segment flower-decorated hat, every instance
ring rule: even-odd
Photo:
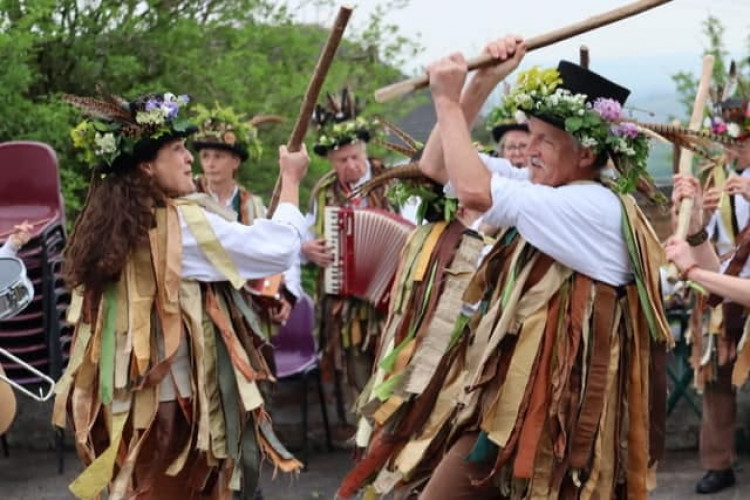
[[[750,88],[748,82],[743,82],[738,72],[736,63],[732,61],[730,67],[729,74],[724,86],[710,89],[711,100],[708,115],[704,120],[703,126],[704,130],[740,141],[750,139]]]
[[[242,115],[237,113],[230,107],[222,107],[217,104],[212,110],[200,105],[195,106],[194,120],[198,127],[198,131],[194,137],[193,144],[194,148],[199,151],[208,148],[219,149],[229,151],[239,156],[242,162],[246,161],[251,154],[258,156],[261,152],[261,145],[257,135],[256,121],[247,119]]]
[[[341,96],[337,97],[329,93],[327,95],[327,106],[317,105],[313,113],[312,119],[318,134],[313,150],[318,155],[324,157],[331,151],[345,145],[360,142],[368,142],[377,132],[379,125],[378,120],[374,118],[370,119],[360,116],[361,109],[359,99],[355,98],[349,87],[345,87],[341,92]]]
[[[641,180],[650,180],[646,168],[649,149],[648,138],[636,124],[626,118],[621,108],[629,94],[629,90],[589,70],[568,61],[561,61],[556,69],[545,69],[533,68],[519,74],[515,86],[506,99],[508,108],[540,119],[569,133],[585,147],[590,148],[602,161],[611,158],[620,174],[616,187],[623,192],[633,192]]]
[[[130,101],[117,96],[108,96],[101,99],[64,95],[63,99],[81,109],[86,117],[70,132],[74,147],[81,150],[82,159],[89,165],[98,169],[104,175],[126,169],[140,162],[150,160],[161,146],[175,139],[186,137],[197,130],[187,118],[183,109],[189,102],[188,95],[162,94],[147,94]]]
[[[487,119],[487,129],[490,131],[494,141],[499,143],[503,135],[508,132],[515,130],[525,132],[529,132],[528,124],[526,122],[526,118],[522,112],[518,112],[514,104],[506,99],[510,91],[510,87],[506,86],[502,103],[491,111]]]

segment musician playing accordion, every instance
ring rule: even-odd
[[[348,198],[352,191],[383,171],[383,165],[379,160],[367,157],[367,144],[376,130],[376,122],[359,115],[358,101],[346,87],[339,97],[328,94],[327,106],[317,106],[312,117],[318,133],[313,152],[330,162],[332,170],[317,182],[311,195],[311,212],[308,216],[309,227],[307,239],[302,245],[302,257],[320,267],[317,291],[319,340],[323,355],[324,369],[333,372],[338,416],[341,423],[346,425],[346,409],[358,395],[370,375],[373,357],[384,316],[372,303],[353,297],[343,297],[326,292],[326,269],[335,263],[330,241],[326,241],[325,207],[331,206],[381,209],[396,212],[385,197],[385,186],[377,189],[362,197]]]

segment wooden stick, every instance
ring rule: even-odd
[[[708,96],[712,75],[714,63],[714,58],[710,55],[705,55],[703,59],[702,70],[700,79],[688,128],[692,130],[698,130],[701,126]],[[678,214],[678,220],[675,235],[681,238],[685,238],[688,232],[694,201],[692,198],[686,198],[681,201]],[[685,175],[692,175],[692,167],[693,153],[688,150],[683,150],[680,156],[679,169],[679,173]],[[674,264],[670,264],[667,273],[667,278],[669,282],[673,283],[679,280],[679,271]]]
[[[323,84],[352,13],[352,7],[345,5],[340,7],[336,18],[325,45],[320,55],[309,83],[295,124],[286,148],[291,152],[299,151],[310,123],[312,114]],[[280,174],[277,179],[267,213],[268,218],[271,218],[278,204],[281,188],[282,179]]]
[[[588,46],[582,45],[579,50],[579,65],[585,69],[589,69],[590,63],[590,54]]]
[[[578,35],[641,13],[667,3],[673,0],[640,0],[619,8],[587,19],[572,25],[526,40],[527,51],[538,49]],[[375,92],[375,100],[380,103],[386,102],[406,95],[429,84],[429,76],[425,74],[418,77],[403,81],[381,88]],[[493,58],[489,55],[482,55],[467,62],[469,71],[489,66],[499,64],[504,61]]]

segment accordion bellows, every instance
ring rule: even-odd
[[[324,235],[327,242],[333,248],[334,262],[324,270],[324,289],[326,293],[341,296],[353,296],[367,301],[376,306],[380,305],[387,301],[391,284],[399,263],[401,252],[414,225],[402,217],[384,210],[371,208],[354,208],[330,206],[324,208]]]

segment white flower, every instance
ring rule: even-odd
[[[516,110],[514,114],[514,118],[517,123],[521,124],[525,124],[528,120],[527,116],[524,112],[520,110]]]
[[[139,124],[150,124],[159,125],[164,123],[164,113],[163,108],[157,108],[150,111],[141,111],[136,114],[136,122]]]
[[[741,129],[739,125],[735,123],[729,123],[727,126],[727,133],[730,137],[735,138],[739,137],[741,132]]]
[[[168,92],[164,94],[164,101],[167,102],[171,102],[176,101],[176,95],[170,92]]]
[[[112,133],[101,134],[97,132],[95,136],[95,143],[97,147],[96,155],[108,154],[116,152],[117,148],[116,139]]]
[[[595,148],[598,144],[598,142],[594,138],[587,136],[585,136],[581,138],[581,145],[586,148]]]
[[[706,117],[703,122],[703,127],[707,129],[711,129],[712,125],[712,122],[710,117]]]

